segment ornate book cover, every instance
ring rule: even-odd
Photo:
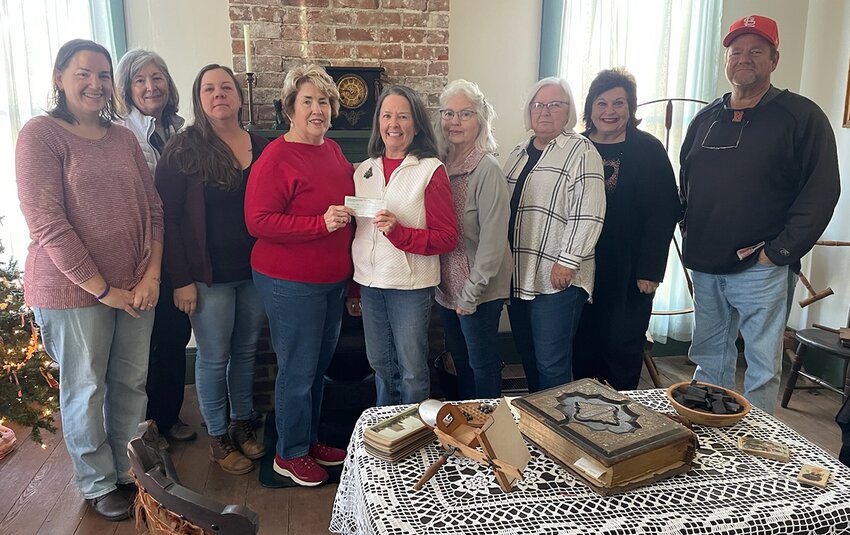
[[[642,484],[688,470],[697,445],[695,435],[684,426],[591,379],[584,379],[518,398],[512,402],[520,412],[520,430],[549,454],[598,490]]]

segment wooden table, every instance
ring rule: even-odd
[[[530,444],[531,461],[512,493],[502,493],[490,471],[467,459],[452,457],[421,491],[413,491],[413,485],[440,453],[434,443],[394,465],[369,456],[363,446],[363,429],[407,407],[397,406],[366,409],[356,425],[334,504],[330,531],[347,534],[465,534],[488,535],[525,534],[725,534],[850,533],[850,470],[839,461],[773,417],[756,408],[737,425],[725,428],[694,427],[701,443],[691,472],[619,495],[601,498],[535,447]],[[737,450],[737,437],[743,434],[783,442],[793,450],[790,463],[784,463],[749,455]],[[833,472],[827,489],[799,485],[795,478],[802,464],[815,464]],[[662,390],[644,390],[625,393],[657,411],[672,412]]]

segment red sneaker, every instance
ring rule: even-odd
[[[347,450],[331,447],[321,442],[316,442],[310,446],[309,454],[315,461],[317,463],[324,466],[335,466],[343,464],[347,454]]]
[[[325,482],[328,478],[328,474],[323,468],[316,464],[313,458],[308,455],[290,459],[284,459],[278,454],[276,454],[273,467],[274,471],[279,474],[288,477],[298,484],[304,486],[316,486]]]

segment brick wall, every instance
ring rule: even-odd
[[[261,128],[268,128],[274,121],[273,99],[279,99],[285,73],[291,67],[311,62],[327,66],[384,67],[384,83],[402,83],[418,91],[429,108],[437,108],[439,95],[448,80],[448,54],[449,0],[229,0],[234,70],[239,74],[245,70],[244,55],[243,24],[250,24],[253,49],[253,66],[257,79],[254,95],[255,121]],[[276,358],[270,347],[268,333],[265,329],[258,351],[255,382],[255,407],[261,411],[270,411],[273,398]],[[437,327],[430,335],[432,353],[442,351],[442,333]]]
[[[253,67],[258,76],[254,97],[256,109],[255,121],[262,127],[268,127],[274,120],[273,99],[279,98],[286,71],[293,66],[309,62],[337,66],[384,67],[386,82],[406,84],[418,91],[429,108],[437,108],[439,95],[448,80],[448,54],[449,0],[230,0],[230,11],[233,64],[236,72],[244,72],[243,23],[251,26],[253,50]]]

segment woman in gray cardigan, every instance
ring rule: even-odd
[[[445,332],[447,348],[452,354],[458,378],[458,394],[461,399],[498,397],[501,393],[501,361],[498,354],[497,333],[502,307],[508,297],[512,270],[507,231],[510,212],[509,197],[503,173],[494,155],[496,143],[492,133],[492,123],[495,113],[476,84],[460,79],[449,83],[440,98],[440,114],[436,132],[443,160],[447,168],[458,222],[459,240],[455,250],[441,256],[441,282],[435,293]]]

